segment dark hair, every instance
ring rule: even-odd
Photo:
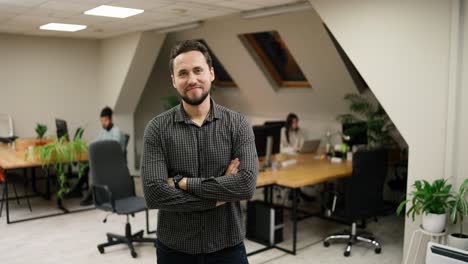
[[[112,110],[110,107],[106,106],[106,107],[102,109],[100,116],[101,117],[107,117],[112,118],[113,111]]]
[[[297,115],[293,113],[289,113],[286,120],[286,139],[289,145],[290,141],[289,132],[290,132],[292,128],[291,129],[292,122],[295,118],[297,121],[299,120]],[[299,129],[299,127],[298,127],[293,131],[298,131]]]
[[[191,51],[198,51],[202,53],[203,54],[210,69],[212,68],[212,59],[210,55],[206,46],[200,42],[195,40],[186,40],[180,42],[173,47],[170,53],[169,67],[170,69],[171,74],[173,74],[173,68],[174,60],[178,55]]]

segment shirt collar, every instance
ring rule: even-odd
[[[211,97],[210,98],[210,111],[206,119],[206,121],[212,122],[216,119],[221,119],[221,116],[219,107]],[[175,114],[175,122],[182,122],[189,123],[191,120],[185,111],[182,105],[182,103],[181,103],[177,106]]]

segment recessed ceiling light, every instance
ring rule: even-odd
[[[126,8],[122,7],[110,6],[106,5],[102,5],[95,8],[85,11],[84,14],[89,15],[101,16],[110,17],[121,18],[125,18],[139,14],[144,12],[144,10],[140,9]]]
[[[50,23],[40,26],[40,29],[45,30],[65,31],[69,32],[73,32],[85,29],[88,26],[84,25],[69,24],[57,23]]]

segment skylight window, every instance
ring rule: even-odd
[[[277,31],[270,31],[268,32],[263,32],[244,34],[242,36],[250,46],[252,51],[256,54],[263,65],[265,69],[280,88],[288,88],[292,87],[297,88],[311,88],[311,86],[305,77],[302,71],[290,52],[284,41],[280,36]]]

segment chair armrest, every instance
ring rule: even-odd
[[[103,193],[107,195],[107,201],[110,202],[113,212],[115,212],[115,200],[113,197],[112,193],[109,189],[107,185],[92,184],[93,193],[94,195],[93,194],[95,204],[98,205],[102,204],[103,203],[98,203],[97,198],[97,191],[98,189],[104,192],[100,192]]]

